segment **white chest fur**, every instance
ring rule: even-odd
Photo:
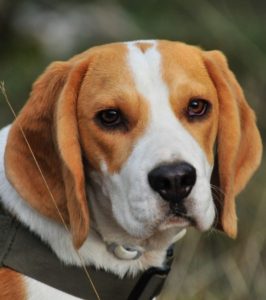
[[[35,299],[42,300],[52,299],[61,300],[76,300],[81,299],[65,293],[47,285],[33,279],[26,276],[23,277],[26,286],[27,300],[37,300]]]

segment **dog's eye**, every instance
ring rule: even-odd
[[[100,111],[96,115],[96,120],[98,124],[102,127],[109,129],[114,129],[122,127],[124,124],[125,123],[121,112],[117,109],[108,109]]]
[[[188,107],[187,108],[187,115],[191,118],[197,117],[201,117],[205,115],[209,111],[210,105],[208,101],[201,99],[192,99],[189,103]]]
[[[120,116],[120,112],[117,110],[113,109],[109,109],[107,110],[101,111],[98,116],[100,120],[104,125],[108,126],[112,125],[112,126],[120,122],[121,117]]]

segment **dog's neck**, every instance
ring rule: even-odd
[[[99,225],[95,223],[90,230],[88,238],[79,250],[80,254],[87,265],[93,265],[97,268],[102,268],[110,271],[120,276],[124,276],[127,272],[133,275],[152,266],[161,266],[164,260],[167,247],[172,243],[173,233],[169,231],[168,234],[157,233],[151,238],[144,241],[138,241],[133,239],[129,239],[128,235],[111,220],[107,221],[113,223],[109,227],[107,223],[100,225],[100,233],[95,230]],[[19,195],[7,179],[5,174],[4,159],[4,153],[9,130],[10,126],[3,128],[0,132],[0,196],[5,207],[8,210],[17,217],[19,221],[25,225],[51,247],[58,257],[67,264],[80,266],[80,260],[73,246],[71,237],[64,227],[52,220],[47,218],[31,207]],[[108,250],[108,245],[113,244],[119,244],[122,240],[124,245],[133,244],[140,250],[141,254],[137,259],[121,260],[112,251]],[[102,229],[107,228],[113,228],[112,233]],[[94,198],[93,192],[90,197]]]

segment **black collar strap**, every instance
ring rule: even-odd
[[[37,236],[31,232],[0,206],[0,267],[7,267],[71,295],[85,299],[92,300],[97,298],[82,268],[74,266],[67,266],[61,262],[50,248]],[[101,270],[97,270],[91,266],[87,267],[92,280],[100,296],[101,300],[108,300],[112,299],[121,300],[146,300],[151,299],[160,293],[166,277],[169,272],[172,258],[172,251],[168,251],[167,260],[164,268],[151,268],[140,275],[133,278],[126,276],[122,279],[111,273]]]

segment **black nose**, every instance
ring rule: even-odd
[[[170,202],[175,203],[179,202],[188,196],[192,189],[196,181],[196,172],[195,168],[191,165],[184,162],[170,164],[166,165],[162,165],[152,170],[148,175],[148,179],[149,183],[153,190],[159,193],[163,199]]]

